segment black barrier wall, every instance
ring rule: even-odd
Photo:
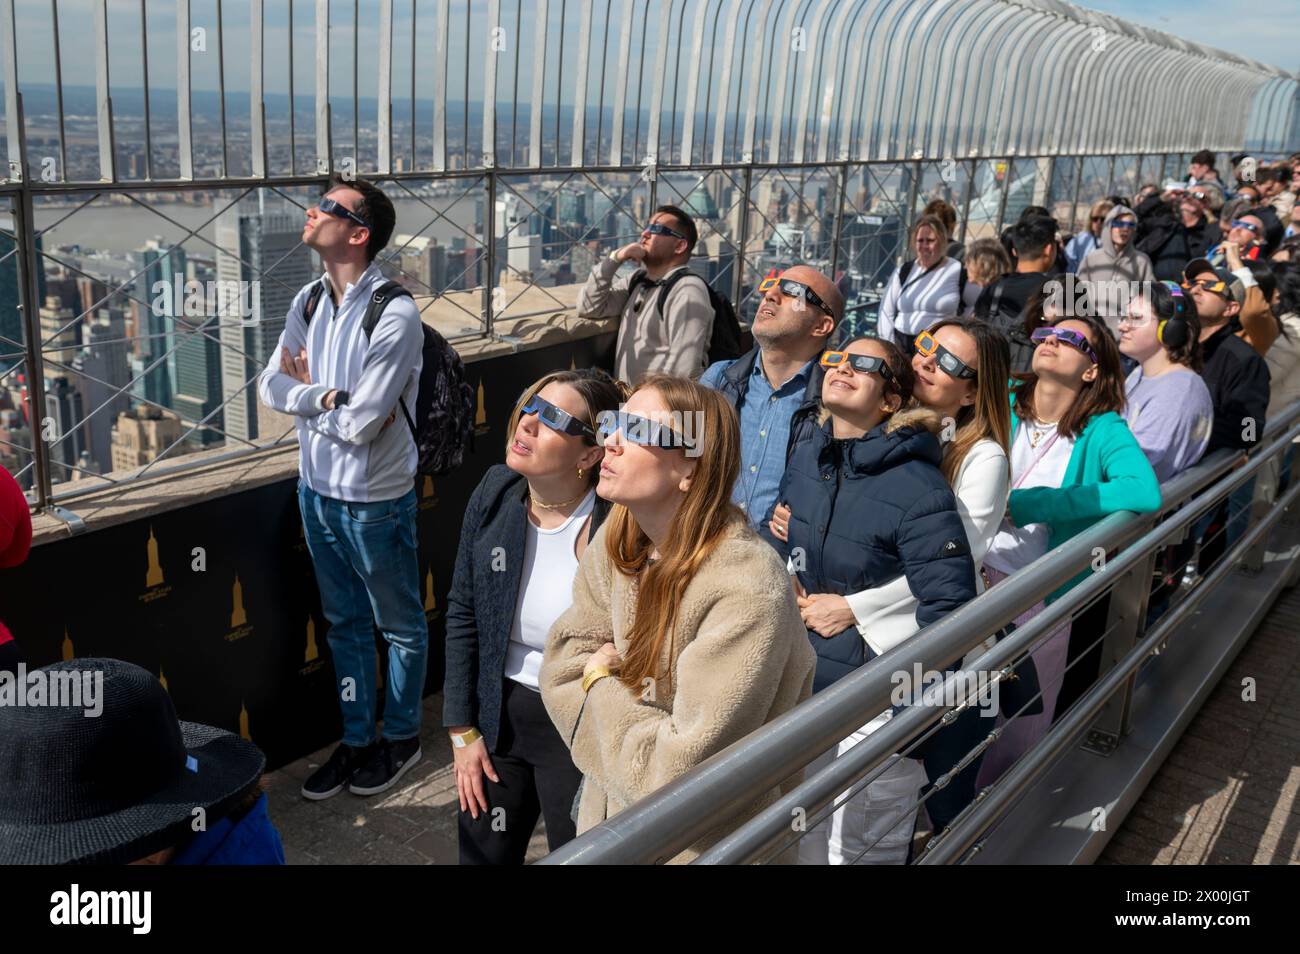
[[[247,737],[264,749],[271,770],[339,739],[341,726],[325,623],[298,510],[295,478],[198,502],[131,522],[36,546],[23,566],[0,573],[0,612],[33,667],[80,656],[105,656],[131,661],[160,675],[182,719],[219,726]],[[475,444],[460,470],[444,478],[418,478],[421,587],[431,636],[426,694],[440,690],[444,674],[444,612],[465,505],[485,470],[504,459],[505,427],[522,388],[551,369],[595,364],[612,348],[612,333],[467,364],[467,377],[479,396]],[[387,654],[376,652],[382,676]]]

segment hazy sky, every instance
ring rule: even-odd
[[[1111,0],[1087,0],[1077,5],[1093,9],[1202,44],[1252,58],[1294,72],[1300,72],[1300,5],[1294,0],[1252,0],[1248,2],[1228,2],[1204,0]]]

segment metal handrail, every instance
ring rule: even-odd
[[[981,665],[1020,654],[1034,638],[1047,635],[1063,615],[1089,602],[1121,576],[1121,570],[1168,541],[1193,519],[1251,476],[1274,453],[1279,453],[1300,430],[1300,402],[1294,403],[1269,423],[1262,437],[1268,442],[1238,473],[1232,473],[1241,455],[1222,451],[1162,485],[1163,502],[1158,514],[1113,513],[972,601],[745,738],[546,857],[538,863],[654,863],[672,857],[771,790],[862,725],[866,718],[890,707],[891,676],[902,659],[922,661],[926,669],[940,671],[967,654],[992,633],[1067,582],[1092,561],[1096,551],[1109,552],[1143,537],[1143,545],[1113,558],[1099,576],[1072,589],[991,652]],[[860,764],[868,761],[893,740],[888,725],[849,751]],[[896,732],[941,718],[940,707],[915,707],[899,716]],[[1189,504],[1185,511],[1160,524],[1159,518]],[[812,809],[807,799],[799,805]]]

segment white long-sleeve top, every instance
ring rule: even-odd
[[[347,284],[336,307],[330,294],[328,276],[319,279],[326,286],[310,323],[304,322],[303,311],[311,284],[300,290],[289,308],[284,330],[258,381],[259,399],[271,409],[295,416],[300,447],[300,475],[310,489],[321,495],[349,502],[377,502],[400,497],[412,489],[419,455],[411,429],[397,404],[400,395],[409,414],[414,415],[422,360],[423,336],[418,308],[410,297],[391,299],[367,341],[362,324],[372,291],[387,280],[374,262],[355,283]],[[312,383],[304,384],[280,370],[281,348],[295,355],[305,346]],[[349,403],[327,412],[320,404],[326,393],[333,388],[349,392]],[[395,410],[397,415],[389,427],[384,425]]]
[[[1007,455],[995,441],[985,439],[975,443],[969,450],[958,471],[953,488],[958,508],[967,536],[976,575],[976,592],[983,592],[980,567],[1005,514],[1009,494],[1010,474]],[[905,576],[901,575],[885,585],[845,596],[857,620],[859,631],[874,652],[883,654],[916,633],[919,628],[916,620],[917,600],[910,590]]]
[[[914,261],[907,278],[906,286],[901,285],[899,277],[901,269],[895,269],[882,297],[878,314],[877,335],[890,342],[896,332],[914,336],[941,319],[956,317],[960,311],[969,314],[982,291],[981,287],[973,283],[967,283],[961,302],[959,298],[960,275],[964,263],[946,257],[939,265],[927,271]]]

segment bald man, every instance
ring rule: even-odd
[[[774,505],[790,448],[798,437],[815,426],[822,379],[819,358],[843,316],[844,298],[830,278],[809,266],[797,265],[785,270],[777,280],[767,280],[759,287],[764,296],[751,329],[757,346],[740,358],[713,363],[701,376],[700,383],[721,391],[739,413],[742,448],[742,466],[732,497],[757,528]]]

